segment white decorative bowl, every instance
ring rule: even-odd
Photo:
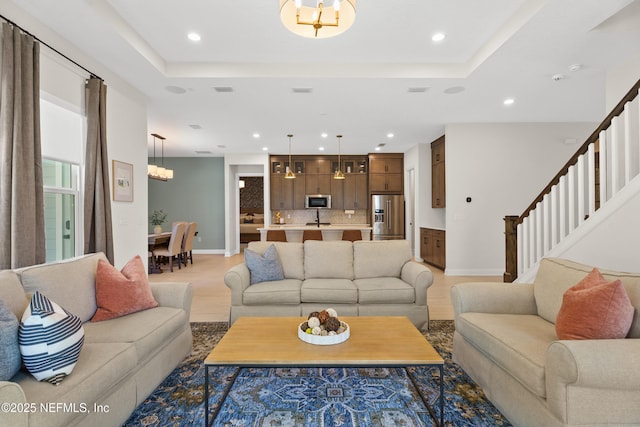
[[[345,321],[340,323],[345,327],[345,331],[339,334],[333,335],[329,335],[325,336],[309,334],[304,331],[302,331],[301,327],[302,323],[298,325],[298,337],[303,341],[311,344],[318,345],[330,345],[339,344],[347,340],[350,336],[350,330],[349,326]]]

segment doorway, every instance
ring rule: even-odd
[[[260,240],[260,233],[258,229],[264,226],[264,176],[255,176],[241,175],[239,178],[239,216],[239,241],[241,245]]]

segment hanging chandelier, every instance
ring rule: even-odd
[[[166,138],[158,134],[152,133],[154,143],[153,158],[153,164],[148,165],[148,178],[164,181],[168,181],[169,179],[173,179],[173,170],[164,168],[164,142]],[[161,166],[156,166],[156,139],[161,139]]]
[[[335,36],[344,32],[352,26],[355,20],[356,7],[356,0],[333,0],[330,6],[325,7],[323,0],[280,0],[280,14],[283,25],[292,32],[303,37],[312,38],[327,38]],[[314,6],[307,5],[304,3],[313,4]]]
[[[345,176],[342,170],[341,163],[341,150],[340,148],[342,135],[337,135],[338,143],[338,168],[335,172],[333,178],[333,179],[340,180],[344,180]]]
[[[295,173],[293,171],[293,167],[291,153],[291,139],[293,136],[292,134],[288,134],[289,142],[289,165],[287,169],[286,173],[284,177],[286,179],[295,179],[296,177]]]

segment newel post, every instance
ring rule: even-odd
[[[512,282],[516,279],[518,274],[517,269],[517,227],[516,222],[519,217],[517,216],[504,216],[505,228],[505,271],[503,278],[504,282]]]

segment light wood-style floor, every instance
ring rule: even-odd
[[[180,269],[174,266],[174,272],[168,272],[168,266],[163,267],[164,272],[160,274],[151,274],[148,279],[152,282],[181,282],[186,281],[191,282],[194,289],[194,294],[190,321],[195,322],[228,322],[230,299],[230,291],[224,283],[224,275],[229,268],[244,261],[243,254],[227,257],[220,255],[203,255],[194,254],[194,263]],[[453,320],[453,311],[450,298],[450,289],[454,284],[466,282],[501,282],[502,278],[498,276],[483,276],[479,277],[465,276],[444,276],[443,271],[431,266],[427,265],[434,274],[434,284],[428,289],[427,298],[431,320]]]

